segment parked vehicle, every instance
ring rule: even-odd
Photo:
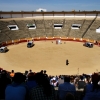
[[[0,48],[0,53],[4,53],[8,51],[8,48],[5,46]]]
[[[90,48],[93,48],[93,43],[89,42],[86,42],[82,45]]]
[[[29,41],[27,44],[27,47],[30,48],[34,46],[34,45],[33,41]]]

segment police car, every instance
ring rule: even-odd
[[[34,45],[33,41],[29,41],[27,44],[27,47],[30,48],[34,46]]]
[[[0,48],[0,53],[4,53],[8,51],[8,48],[5,46],[1,47]]]

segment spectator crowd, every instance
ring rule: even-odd
[[[24,72],[26,73],[17,72],[15,73],[13,69],[11,72],[7,72],[5,69],[4,71],[1,67],[0,72],[0,100],[100,100],[100,73],[94,73],[90,75],[85,74],[79,75],[67,75],[51,76],[46,73],[46,70],[42,70],[36,73],[31,70],[27,71]],[[79,95],[77,91],[81,92],[80,93]]]

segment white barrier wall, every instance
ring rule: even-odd
[[[43,18],[43,14],[33,14],[33,17],[36,18]]]
[[[53,14],[44,14],[44,18],[49,18],[47,17],[52,18],[53,18]]]
[[[95,18],[96,16],[96,14],[86,14],[86,18]]]
[[[23,14],[23,17],[26,18],[32,18],[33,17],[32,14]]]
[[[75,16],[73,17],[78,18],[85,18],[85,14],[75,14]]]
[[[54,18],[58,17],[56,18],[60,17],[59,18],[63,17],[64,19],[64,14],[54,14]]]
[[[65,14],[65,18],[69,18],[67,17],[72,18],[73,17],[74,19],[74,14]]]
[[[74,14],[76,15],[72,14],[1,14],[0,16],[4,18],[23,18],[21,17],[26,18],[95,18],[96,16],[96,14],[85,14],[87,15],[83,14]],[[100,18],[100,14],[99,13],[97,18]]]
[[[12,14],[12,18],[22,18],[22,15],[20,14]]]
[[[99,18],[100,20],[100,14],[98,14],[97,18]]]
[[[1,14],[1,17],[6,18],[11,18],[11,14]]]

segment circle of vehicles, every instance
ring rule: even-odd
[[[6,47],[8,46],[1,46],[0,49],[0,53],[5,53],[10,50]],[[94,44],[90,42],[85,42],[83,45],[83,46],[91,48],[93,48],[93,46]],[[34,46],[35,44],[34,45],[33,41],[29,41],[27,44],[27,48],[30,48]]]

